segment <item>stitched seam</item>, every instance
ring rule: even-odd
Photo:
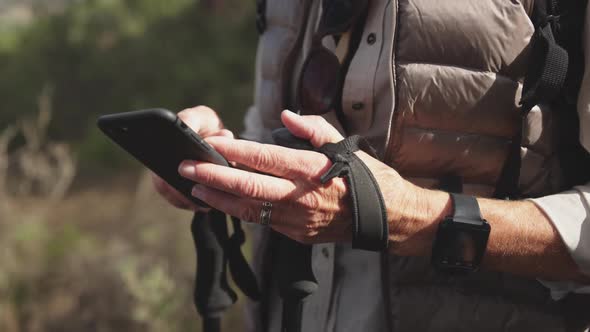
[[[466,136],[475,136],[486,137],[494,139],[508,142],[508,143],[512,141],[512,139],[508,137],[486,134],[479,133],[465,132],[453,130],[430,128],[415,126],[405,126],[404,131],[411,129],[416,129],[428,132],[446,134],[465,137]]]
[[[398,65],[409,65],[413,64],[429,66],[436,66],[453,68],[462,70],[467,71],[495,75],[493,76],[504,78],[520,85],[522,83],[500,72],[498,72],[479,68],[464,66],[449,64],[435,63],[420,61],[409,61],[397,60]]]

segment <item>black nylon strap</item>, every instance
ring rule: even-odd
[[[231,218],[234,233],[228,238],[225,248],[227,253],[229,270],[231,271],[232,278],[240,290],[253,301],[260,301],[260,292],[258,286],[257,280],[240,247],[245,243],[245,235],[239,219],[232,216]]]
[[[560,92],[565,82],[569,61],[567,51],[562,47],[556,43],[553,33],[552,23],[548,23],[543,27],[537,29],[534,36],[531,65],[527,71],[523,87],[523,94],[521,100],[524,109],[528,111],[535,105],[541,102],[553,100]]]
[[[191,224],[191,229],[197,254],[197,267],[194,294],[195,305],[205,322],[210,322],[209,326],[215,326],[216,319],[220,318],[224,312],[237,300],[237,296],[228,283],[226,275],[228,265],[233,279],[242,292],[256,302],[260,296],[256,279],[241,250],[241,246],[244,242],[245,236],[238,219],[232,218],[234,233],[229,237],[225,214],[216,210],[212,210],[207,213],[196,213]],[[218,329],[205,329],[205,331],[218,331]]]
[[[559,30],[559,18],[556,0],[535,0],[534,15],[535,32],[531,41],[532,45],[530,57],[530,62],[525,75],[521,100],[521,126],[511,143],[506,161],[496,187],[495,198],[518,198],[522,196],[519,189],[521,162],[522,125],[528,114],[535,105],[552,102],[559,96],[566,81],[569,63],[568,52],[556,42],[554,32]]]
[[[453,219],[464,220],[474,222],[479,221],[483,224],[482,218],[480,210],[479,205],[475,197],[461,194],[451,193],[452,202],[453,208]]]
[[[384,201],[378,183],[365,163],[353,153],[357,151],[363,146],[371,153],[368,142],[359,136],[351,136],[338,143],[329,143],[319,148],[318,152],[324,153],[333,163],[332,167],[320,178],[323,184],[335,177],[344,177],[349,187],[353,213],[353,231],[352,248],[361,249],[375,251],[381,251],[386,249],[388,245],[388,231],[387,216]]]
[[[262,35],[266,29],[267,25],[266,18],[266,0],[257,0],[256,3],[256,27],[259,34],[260,35]]]
[[[191,231],[193,236],[197,257],[197,266],[194,293],[194,302],[197,309],[204,321],[213,322],[221,317],[223,313],[237,300],[237,295],[228,284],[226,276],[226,262],[227,258],[224,246],[228,236],[226,223],[220,222],[220,219],[225,219],[225,214],[212,210],[208,213],[196,213],[191,224]],[[216,324],[210,324],[206,331],[219,331],[210,328]]]

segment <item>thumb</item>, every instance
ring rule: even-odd
[[[343,136],[338,131],[338,130],[328,123],[323,117],[314,115],[306,116],[302,116],[288,110],[282,112],[281,117],[282,121],[285,126],[293,135],[302,139],[310,141],[314,147],[319,147],[327,143],[335,143],[343,140]]]

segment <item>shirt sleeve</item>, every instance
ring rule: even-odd
[[[590,182],[588,184],[576,187],[571,190],[557,194],[543,197],[532,200],[549,218],[559,233],[573,259],[583,273],[590,275]],[[585,150],[590,151],[590,5],[586,10],[585,26],[583,36],[583,46],[585,57],[585,69],[577,106],[580,123],[580,141]],[[556,299],[562,298],[571,292],[582,293],[590,293],[590,286],[577,284],[572,282],[553,282],[540,280],[540,282],[550,289],[552,297]]]
[[[548,217],[556,228],[573,259],[577,264],[583,273],[590,275],[590,184],[576,187],[572,190],[553,195],[543,197],[532,200]],[[581,285],[571,282],[552,282],[540,280],[540,282],[550,289],[553,298],[558,299],[562,298],[570,292],[582,293],[586,293],[590,294],[590,286],[586,285]]]

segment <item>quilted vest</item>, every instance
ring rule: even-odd
[[[558,160],[555,156],[556,136],[552,110],[548,107],[535,106],[523,122],[519,114],[523,77],[528,63],[530,41],[534,28],[529,17],[534,0],[444,0],[372,0],[388,2],[391,20],[383,23],[392,25],[392,38],[384,43],[389,62],[388,71],[375,73],[375,81],[388,82],[387,106],[375,107],[372,114],[360,115],[365,126],[354,125],[359,118],[344,118],[353,125],[345,126],[328,113],[327,119],[338,128],[350,128],[346,135],[359,134],[368,136],[382,159],[408,179],[424,187],[437,188],[445,175],[460,176],[464,182],[464,191],[470,194],[487,197],[492,195],[509,151],[510,142],[522,125],[520,190],[525,196],[536,197],[561,191],[563,184]],[[455,277],[441,274],[430,268],[429,258],[399,257],[387,254],[383,257],[387,277],[382,288],[389,294],[388,307],[391,331],[583,331],[590,323],[590,296],[572,295],[561,301],[552,300],[547,289],[535,280],[494,272],[481,272],[464,277]],[[294,83],[301,63],[307,51],[305,46],[319,7],[314,0],[268,0],[266,6],[266,29],[261,36],[258,50],[255,102],[265,129],[280,128],[280,112],[292,105]]]

